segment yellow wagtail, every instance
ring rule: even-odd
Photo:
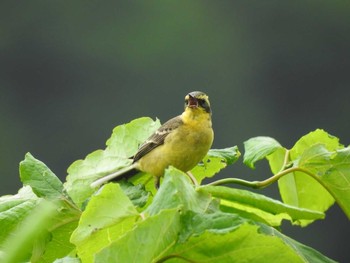
[[[204,93],[199,91],[195,91],[188,94],[185,98],[185,111],[180,115],[171,119],[165,123],[157,130],[142,144],[133,158],[133,163],[129,166],[122,169],[114,173],[101,178],[92,183],[90,187],[96,187],[113,179],[120,177],[133,170],[136,170],[152,174],[156,178],[155,183],[158,187],[160,177],[164,174],[164,170],[170,165],[184,172],[188,172],[202,160],[210,148],[212,144],[214,136],[211,119],[211,110],[208,96]]]

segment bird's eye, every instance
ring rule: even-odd
[[[208,105],[206,101],[202,99],[199,99],[198,101],[200,106],[204,108],[208,107]]]
[[[202,99],[198,99],[198,103],[200,106],[201,107],[207,112],[210,113],[211,111],[210,106],[207,100]]]

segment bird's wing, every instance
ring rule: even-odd
[[[133,159],[134,163],[140,159],[148,153],[157,147],[163,144],[166,137],[183,123],[180,115],[169,120],[165,123],[152,134],[140,147],[138,151],[135,155]]]

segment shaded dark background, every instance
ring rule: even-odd
[[[0,194],[14,194],[21,185],[18,174],[18,164],[28,151],[44,162],[64,181],[68,166],[75,160],[83,158],[89,153],[104,146],[114,127],[141,116],[158,117],[162,122],[182,112],[184,96],[190,91],[200,90],[210,94],[215,132],[214,148],[228,147],[236,144],[243,150],[242,141],[254,136],[263,135],[274,137],[284,146],[290,147],[303,135],[317,128],[322,128],[341,139],[342,144],[349,145],[350,51],[350,1],[236,1],[2,1],[0,6],[0,157],[1,177]],[[350,229],[348,220],[336,205],[327,214],[326,220],[317,222],[304,229],[286,224],[282,228],[284,233],[340,262],[350,262]],[[255,172],[238,164],[229,168],[222,174],[254,180],[270,176],[266,164],[260,163]],[[278,198],[275,185],[262,192]]]

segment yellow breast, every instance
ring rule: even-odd
[[[201,161],[207,153],[212,144],[214,135],[213,133],[210,114],[205,112],[200,109],[188,109],[181,115],[183,123],[165,138],[164,144],[154,149],[139,160],[139,164],[140,170],[150,173],[158,177],[162,176],[166,168],[171,165],[185,172],[189,171]]]

